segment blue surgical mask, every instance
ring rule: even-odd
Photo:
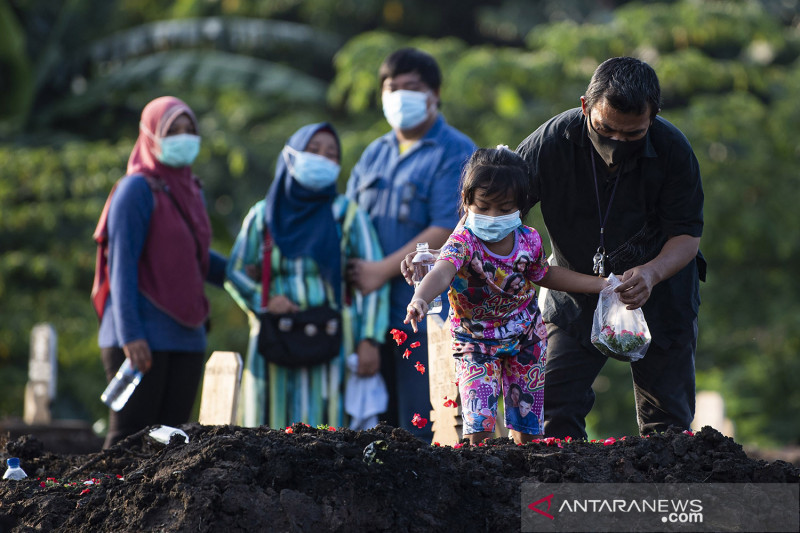
[[[200,136],[189,134],[180,134],[165,137],[160,139],[160,153],[156,158],[164,164],[175,168],[191,165],[195,160],[199,152],[201,140]]]
[[[382,96],[383,111],[388,123],[395,129],[405,130],[414,128],[422,124],[428,115],[428,92],[424,92],[404,90],[396,90],[391,92],[384,92]]]
[[[284,157],[291,174],[298,183],[307,188],[313,190],[320,190],[335,183],[340,173],[340,165],[325,157],[320,155],[308,152],[296,150],[286,144],[283,151]]]
[[[144,124],[140,122],[140,127],[145,134],[152,139],[158,148],[159,152],[154,154],[157,160],[168,166],[178,168],[190,165],[193,163],[199,153],[201,138],[200,136],[191,134],[178,134],[160,138],[155,136]]]
[[[518,210],[508,215],[499,216],[495,217],[486,215],[477,214],[470,210],[468,210],[465,227],[471,230],[474,235],[481,240],[487,242],[497,242],[501,240],[521,225],[520,212]]]

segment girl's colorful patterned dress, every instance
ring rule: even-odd
[[[493,253],[467,228],[458,228],[442,248],[439,259],[450,262],[458,269],[448,294],[451,307],[450,318],[457,378],[464,408],[464,434],[494,430],[500,385],[505,396],[505,417],[507,426],[524,433],[539,435],[543,424],[544,365],[546,360],[546,330],[537,304],[535,283],[543,278],[548,268],[540,236],[533,228],[522,226],[515,230],[514,248],[508,256],[499,256]]]

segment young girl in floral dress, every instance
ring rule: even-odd
[[[505,405],[505,422],[515,442],[520,443],[542,435],[546,345],[546,330],[537,304],[536,285],[555,290],[583,293],[599,293],[607,283],[605,279],[573,272],[561,267],[548,265],[538,231],[521,223],[531,206],[527,165],[520,157],[506,147],[479,149],[473,155],[464,171],[461,190],[463,210],[467,212],[465,224],[456,229],[445,244],[435,265],[416,290],[407,308],[406,322],[414,328],[426,315],[430,301],[449,286],[450,318],[457,381],[461,398],[477,397],[478,408],[471,412],[463,411],[463,433],[475,444],[489,437],[494,433],[497,414],[497,403],[488,401],[493,392],[492,380],[499,379],[504,392],[519,386],[523,395],[529,395],[531,416],[520,416]],[[480,278],[470,266],[477,252],[484,267]]]

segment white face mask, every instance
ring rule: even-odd
[[[467,218],[465,222],[465,227],[471,230],[476,237],[485,242],[497,242],[501,240],[521,225],[520,212],[518,210],[508,215],[499,216],[495,217],[486,215],[477,214],[470,210],[467,212]]]
[[[388,123],[395,129],[405,130],[414,128],[424,122],[428,115],[428,98],[429,92],[424,92],[404,90],[397,90],[390,92],[383,92],[382,97],[383,111]]]
[[[299,151],[287,145],[283,149],[284,158],[289,168],[290,172],[296,181],[305,187],[312,190],[320,190],[336,182],[340,171],[340,165],[323,156],[309,152]]]

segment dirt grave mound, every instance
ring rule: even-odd
[[[783,461],[768,462],[749,458],[738,444],[708,426],[694,435],[671,431],[645,438],[633,437],[602,442],[566,442],[549,439],[519,447],[506,439],[494,439],[481,446],[443,446],[423,444],[406,431],[382,424],[368,431],[318,429],[296,424],[287,430],[189,424],[180,427],[191,437],[187,444],[174,440],[168,445],[159,444],[142,432],[107,450],[87,455],[59,455],[46,452],[40,442],[28,435],[9,441],[0,436],[0,458],[19,457],[29,479],[0,482],[0,533],[39,531],[85,532],[90,531],[485,531],[520,530],[520,487],[523,482],[787,483],[800,481],[800,469]]]

